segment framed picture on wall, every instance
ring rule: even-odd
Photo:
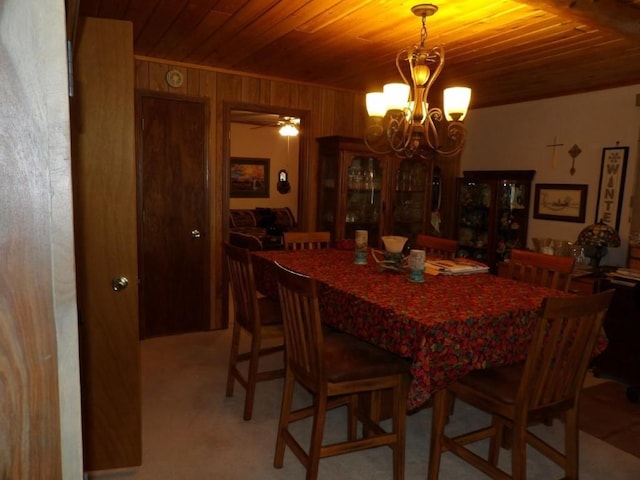
[[[588,185],[564,184],[536,184],[535,189],[534,211],[533,218],[569,222],[584,223],[585,219]]]
[[[269,167],[270,159],[264,158],[255,158],[231,157],[230,174],[231,180],[230,193],[230,197],[235,198],[245,198],[256,197],[269,198]]]
[[[611,147],[609,148],[603,148],[602,160],[596,213],[595,224],[601,220],[618,231],[619,229],[627,162],[629,151],[629,147]]]

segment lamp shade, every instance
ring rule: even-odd
[[[457,121],[462,121],[466,115],[470,101],[471,89],[466,87],[451,87],[444,90],[444,110],[446,119],[450,121],[454,120]]]
[[[409,99],[410,88],[409,85],[402,83],[390,83],[384,85],[383,89],[386,105],[388,110],[404,110],[407,106]]]
[[[369,116],[376,117],[384,117],[387,110],[387,106],[383,92],[371,92],[366,94],[366,105],[367,111]]]
[[[621,240],[619,235],[615,229],[605,223],[602,220],[597,223],[588,226],[583,229],[578,236],[577,243],[581,245],[608,247],[619,247],[621,243]]]

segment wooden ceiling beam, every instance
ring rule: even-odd
[[[640,40],[640,2],[632,0],[517,0],[517,2],[541,9],[575,21],[599,28],[607,29],[612,32],[624,35],[635,40]]]

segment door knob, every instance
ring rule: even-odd
[[[191,235],[194,238],[200,238],[201,236],[201,234],[199,230],[195,229],[196,230],[192,230]]]
[[[120,277],[114,277],[112,280],[112,286],[113,290],[117,292],[123,290],[127,287],[129,282],[127,278],[123,276],[118,276]]]

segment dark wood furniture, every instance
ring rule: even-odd
[[[284,232],[284,244],[285,250],[311,249],[324,248],[328,248],[331,243],[331,234],[327,231],[320,231],[316,232]]]
[[[411,245],[418,233],[424,233],[446,235],[451,233],[442,230],[441,224],[452,227],[452,214],[444,210],[454,203],[455,177],[450,171],[456,163],[452,161],[441,165],[438,159],[401,159],[392,155],[376,154],[369,150],[361,138],[331,136],[318,138],[319,156],[317,230],[330,231],[334,240],[354,239],[356,230],[367,230],[369,245],[382,248],[380,237],[384,235],[398,235],[408,237]]]
[[[276,469],[283,466],[285,449],[287,445],[305,467],[307,480],[317,479],[320,458],[386,445],[393,451],[393,479],[400,480],[404,478],[406,409],[407,391],[409,380],[409,362],[399,357],[350,335],[338,333],[325,333],[322,328],[316,280],[278,266],[277,279],[284,324],[286,350],[286,373],[274,462]],[[358,408],[360,395],[375,393],[391,390],[393,401],[391,429],[366,416],[364,409]],[[326,411],[339,406],[347,406],[347,440],[329,444],[322,444]],[[299,442],[289,425],[308,417],[313,417],[310,442]],[[295,383],[304,387],[313,397],[311,406],[292,410]],[[358,433],[358,419],[362,424],[362,431]]]
[[[626,282],[622,284],[603,278],[597,287],[601,289],[615,288],[614,298],[604,323],[604,327],[609,343],[604,352],[593,360],[591,365],[595,376],[608,377],[621,381],[631,387],[627,391],[630,400],[638,402],[640,393],[640,282]]]
[[[522,249],[526,248],[531,192],[531,184],[535,174],[535,170],[515,170],[507,171],[498,170],[494,171],[465,171],[458,182],[458,196],[457,237],[459,244],[459,256],[469,257],[488,264],[495,274],[497,263],[509,258],[510,250],[515,248]]]
[[[542,317],[537,321],[525,364],[475,370],[435,394],[434,401],[428,480],[438,480],[441,455],[445,451],[450,451],[491,477],[498,479],[525,479],[527,469],[527,444],[531,445],[564,469],[566,479],[578,479],[578,401],[591,355],[614,292],[608,291],[588,296],[552,297],[544,299]],[[455,397],[493,416],[488,427],[452,437],[445,435],[445,426],[448,422],[451,402]],[[528,425],[535,420],[550,418],[562,414],[565,430],[565,447],[562,452],[550,445],[527,429]],[[497,466],[502,437],[506,426],[511,432],[511,472],[507,473]],[[488,457],[483,459],[464,446],[486,438],[491,439]]]
[[[425,250],[427,258],[434,257],[448,259],[452,259],[456,257],[458,245],[457,241],[450,239],[423,234],[418,234],[415,241],[416,247]]]
[[[501,264],[498,271],[498,275],[537,285],[544,286],[565,291],[569,290],[570,283],[575,261],[575,257],[550,255],[536,252],[517,249],[511,249],[509,260]]]
[[[278,302],[266,297],[258,297],[256,289],[251,255],[248,250],[225,243],[223,247],[233,300],[234,314],[233,329],[226,387],[226,396],[232,396],[236,380],[246,391],[243,417],[246,421],[251,419],[257,382],[281,378],[284,374],[284,368],[259,371],[259,361],[262,356],[283,352],[284,348],[284,339],[280,306]],[[241,334],[250,335],[250,346],[248,351],[240,352]],[[246,373],[237,366],[243,362],[248,362]],[[265,340],[269,342],[269,347],[262,346]]]

